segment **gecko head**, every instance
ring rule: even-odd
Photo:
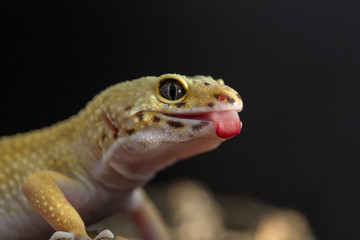
[[[106,159],[114,156],[134,162],[151,161],[148,159],[154,159],[167,165],[180,158],[184,158],[213,149],[223,141],[234,136],[240,132],[242,124],[237,113],[242,110],[243,103],[238,93],[233,89],[225,85],[221,79],[217,80],[207,76],[195,76],[191,77],[175,74],[165,74],[159,77],[146,77],[131,81],[121,83],[112,87],[100,94],[101,110],[105,123],[107,135],[116,135],[116,138],[106,144],[104,143]]]
[[[139,139],[143,136],[154,135],[150,141],[158,141],[162,143],[169,142],[174,142],[178,143],[201,137],[217,137],[221,140],[228,139],[239,133],[241,129],[241,122],[237,113],[241,111],[243,104],[240,95],[234,90],[224,84],[223,79],[215,80],[211,77],[201,76],[188,77],[176,74],[165,74],[159,77],[147,77],[120,84],[113,88],[103,96],[104,102],[103,106],[107,122],[111,130],[118,132],[118,136],[122,136],[127,137],[130,142],[134,139]]]

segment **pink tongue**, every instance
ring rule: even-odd
[[[241,129],[241,125],[239,116],[238,115],[237,111],[234,110],[230,111],[213,112],[208,115],[209,119],[217,123],[217,128],[216,133],[218,137],[223,138],[230,138],[240,133]]]

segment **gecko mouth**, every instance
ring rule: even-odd
[[[230,138],[240,133],[242,125],[237,110],[228,110],[224,111],[220,111],[208,112],[196,114],[165,114],[168,116],[177,118],[181,119],[185,119],[205,121],[214,122],[216,125],[216,135],[221,138],[226,138],[224,139]]]

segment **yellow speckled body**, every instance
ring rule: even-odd
[[[52,231],[49,225],[59,232],[52,239],[69,236],[74,239],[88,239],[83,221],[93,222],[119,211],[128,211],[135,214],[143,213],[143,218],[152,217],[145,212],[141,196],[142,192],[137,190],[159,170],[179,159],[185,158],[212,149],[224,140],[215,135],[216,124],[196,118],[184,117],[218,111],[241,111],[242,101],[236,92],[219,81],[203,76],[187,77],[175,74],[166,74],[159,77],[146,77],[131,81],[123,82],[108,88],[95,97],[86,107],[75,116],[49,127],[13,136],[0,138],[0,236],[5,239],[48,239]],[[156,236],[165,240],[157,226],[151,228],[135,221],[145,240]],[[199,146],[195,149],[191,148],[195,144]]]

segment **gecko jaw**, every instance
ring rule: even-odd
[[[216,135],[221,138],[227,139],[239,134],[241,130],[242,124],[238,115],[238,110],[227,110],[225,111],[218,111],[208,112],[193,114],[164,114],[167,116],[180,120],[197,120],[203,122],[211,122],[216,124]]]

